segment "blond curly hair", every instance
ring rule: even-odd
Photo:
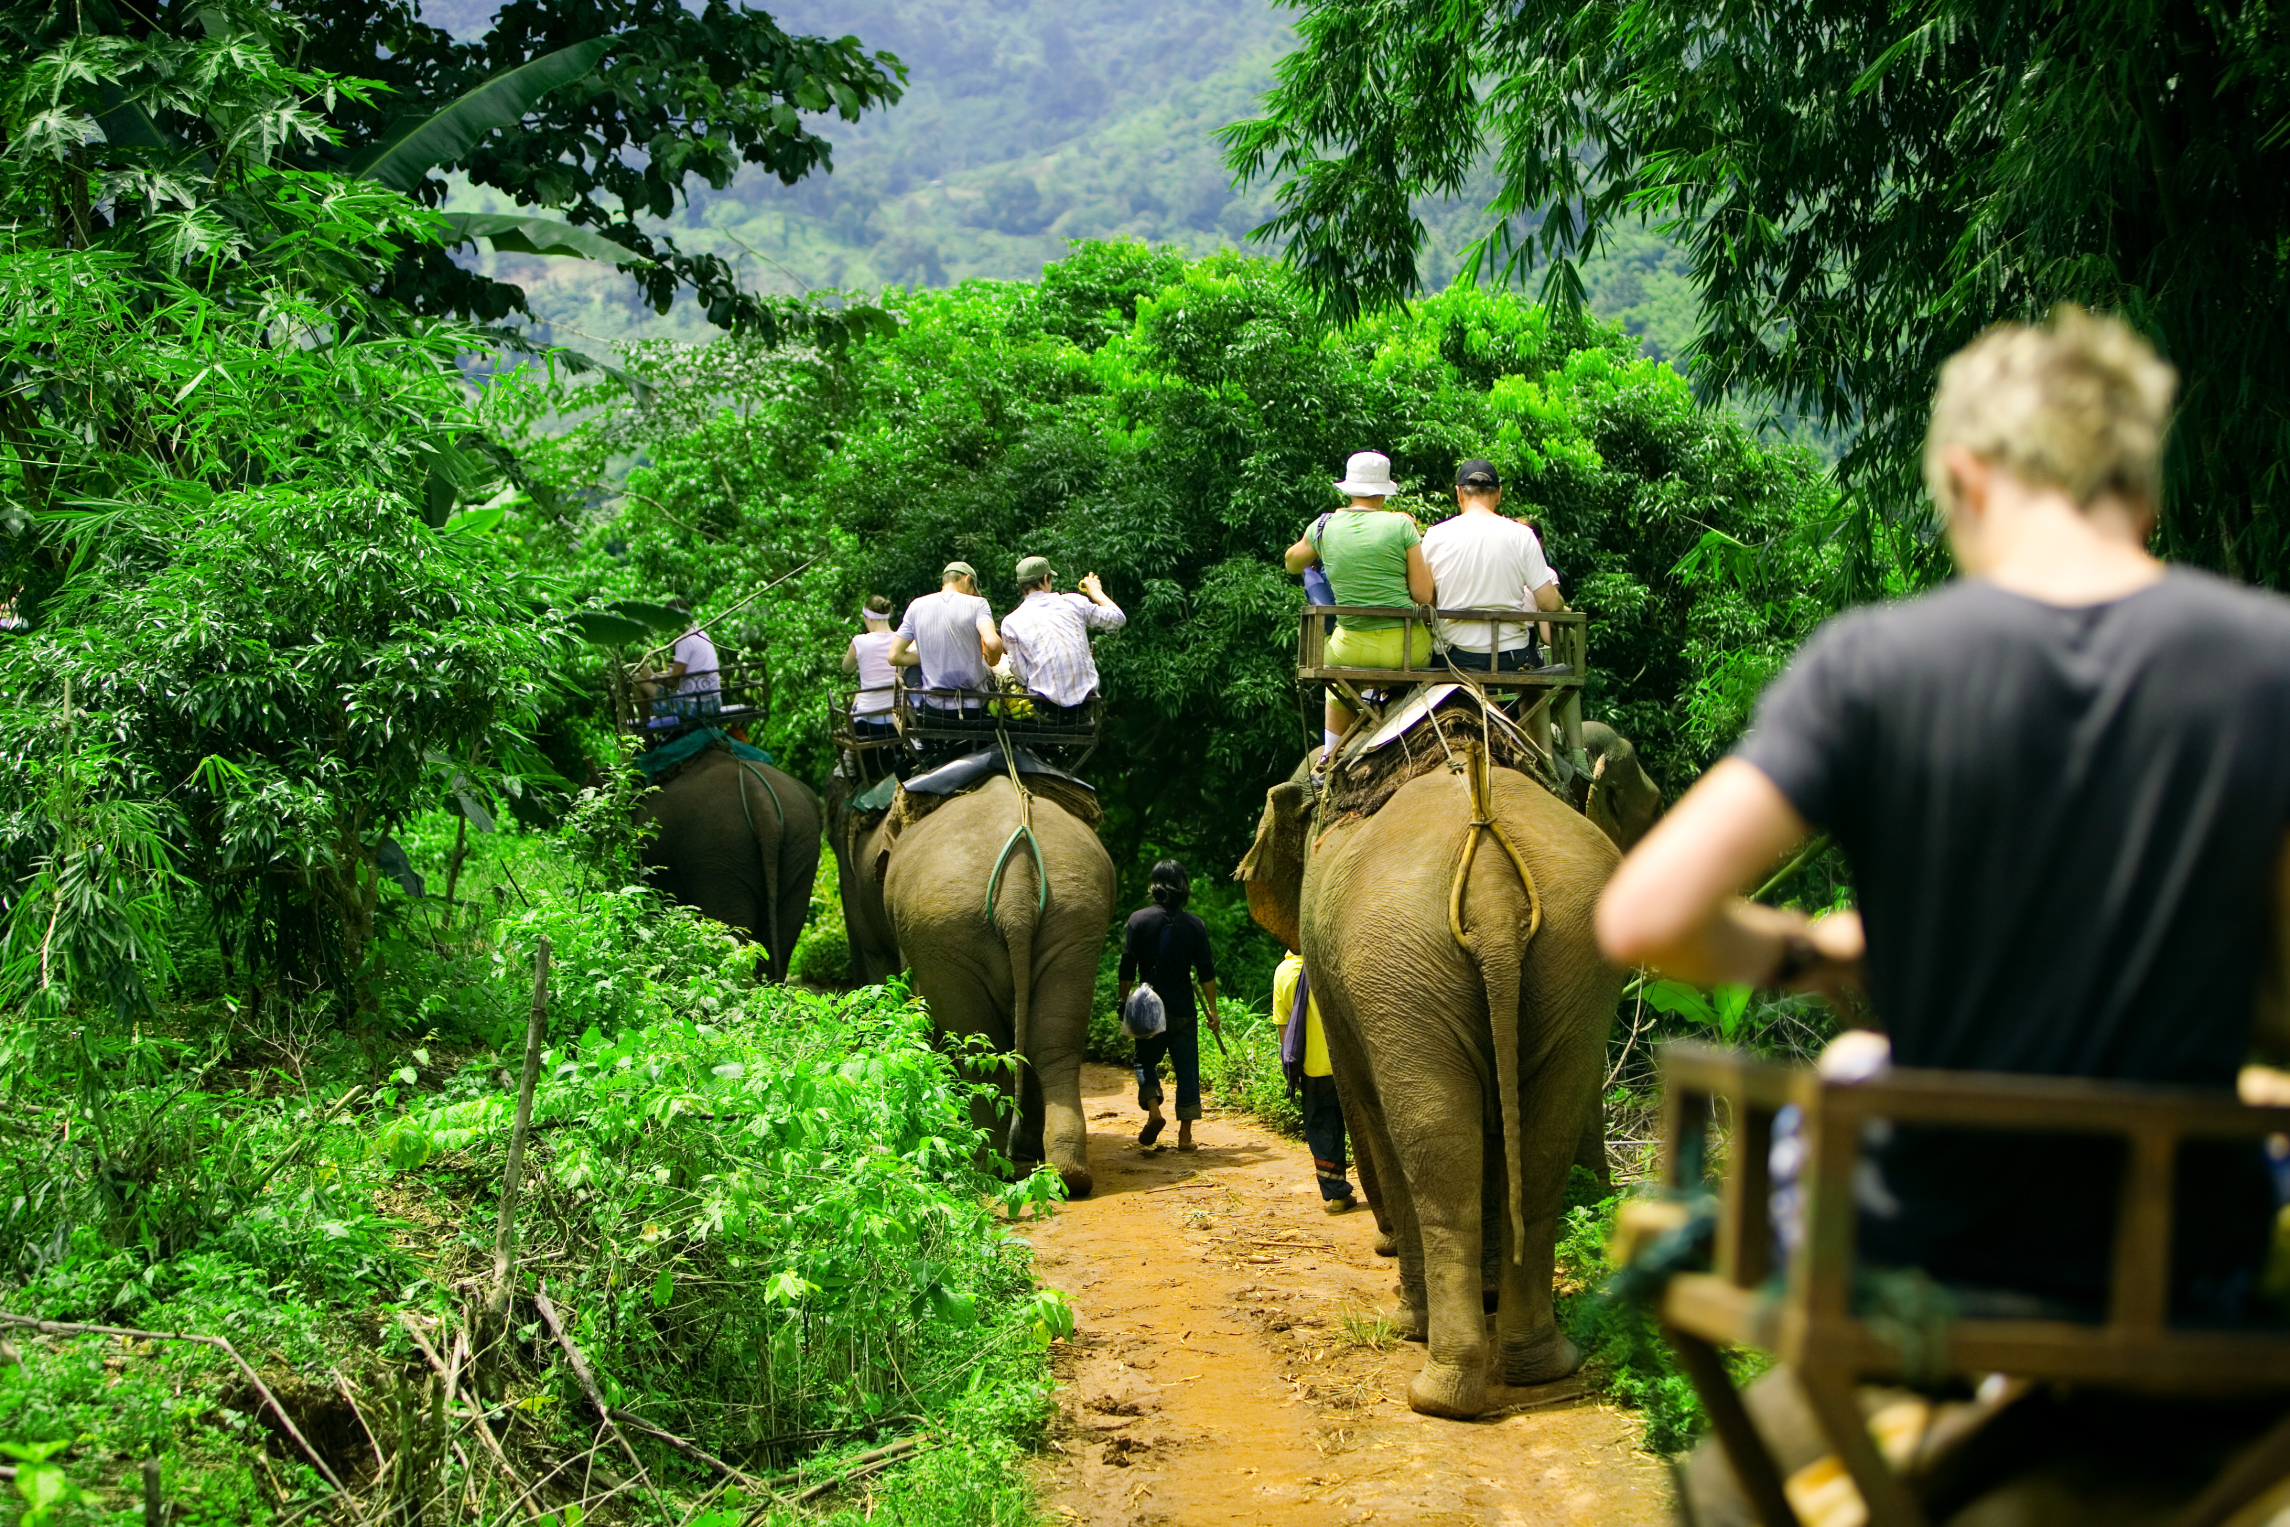
[[[1922,458],[1927,487],[1935,502],[1946,508],[1951,492],[1942,457],[1947,446],[1958,446],[2033,486],[2055,486],[2083,508],[2112,493],[2149,509],[2159,506],[2162,449],[2178,379],[2175,370],[2122,320],[2062,304],[2041,327],[2012,323],[1995,325],[1942,366]]]

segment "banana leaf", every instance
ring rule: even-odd
[[[349,167],[352,177],[371,179],[403,192],[412,192],[432,168],[458,161],[491,130],[516,126],[545,94],[590,73],[611,44],[611,39],[592,39],[540,57],[492,78],[431,115],[406,120],[356,158]]]

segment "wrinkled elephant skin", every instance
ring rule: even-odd
[[[1114,866],[1091,828],[1043,796],[1031,799],[1031,823],[1048,865],[1037,866],[1032,848],[1021,843],[1005,862],[988,919],[986,898],[997,860],[1021,818],[1016,791],[1004,778],[948,802],[893,838],[884,824],[862,833],[844,817],[834,831],[855,966],[874,980],[905,964],[942,1035],[983,1035],[997,1051],[1022,1054],[1016,1119],[997,1121],[989,1104],[974,1103],[974,1117],[1014,1161],[1046,1160],[1076,1198],[1092,1190],[1080,1089],[1080,1069],[1096,975],[1116,892]],[[1003,1072],[996,1077],[1007,1096],[1013,1079]],[[1047,868],[1046,905],[1037,874]]]
[[[1609,837],[1525,776],[1497,769],[1491,779],[1496,814],[1533,876],[1541,904],[1541,930],[1527,941],[1529,897],[1508,855],[1483,831],[1462,898],[1463,948],[1450,930],[1450,892],[1474,810],[1465,777],[1439,770],[1407,783],[1374,817],[1337,820],[1310,843],[1307,794],[1294,780],[1270,790],[1255,844],[1240,870],[1256,920],[1300,946],[1319,1003],[1355,1141],[1370,1155],[1399,1250],[1405,1313],[1429,1342],[1426,1363],[1409,1388],[1412,1407],[1427,1414],[1468,1418],[1486,1408],[1490,1378],[1512,1386],[1550,1381],[1574,1369],[1581,1358],[1554,1323],[1551,1288],[1553,1245],[1569,1167],[1594,1120],[1609,1027],[1622,977],[1600,957],[1591,932],[1594,902],[1620,857]],[[1490,1349],[1482,1295],[1483,1236],[1500,1237],[1496,1334]]]
[[[652,883],[670,897],[738,930],[766,950],[760,968],[773,980],[784,980],[796,941],[806,920],[820,853],[822,815],[819,800],[810,789],[772,766],[737,759],[718,748],[703,752],[659,790],[644,795],[637,809],[659,827],[646,844],[643,857]]]

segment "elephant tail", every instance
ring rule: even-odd
[[[1030,1018],[1033,944],[1040,915],[1032,897],[1021,894],[1007,897],[1004,905],[996,908],[993,924],[1001,930],[1012,971],[1012,1053],[1023,1063],[1030,1063]],[[1023,1095],[1023,1076],[1015,1078],[1016,1091]],[[1046,866],[1037,866],[1037,872],[1046,875]]]
[[[753,771],[744,760],[739,760],[736,775],[743,809],[760,863],[764,889],[764,906],[758,938],[765,948],[768,967],[773,981],[784,981],[792,951],[778,948],[780,929],[778,910],[780,873],[779,854],[781,834],[776,832],[768,838],[750,807],[748,777]],[[766,779],[758,772],[755,777],[762,782],[775,808],[779,807],[777,793]],[[784,828],[784,813],[781,809],[777,824]]]
[[[1522,1259],[1524,1242],[1523,1151],[1520,1109],[1520,1057],[1519,1002],[1523,949],[1514,938],[1482,935],[1473,938],[1471,952],[1479,969],[1491,1019],[1504,1146],[1506,1177],[1506,1206],[1512,1230],[1514,1262]]]

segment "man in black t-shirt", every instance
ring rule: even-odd
[[[1994,329],[1944,368],[1928,437],[1925,472],[1964,578],[1925,598],[1844,614],[1821,629],[1762,699],[1752,731],[1623,863],[1598,909],[1598,934],[1609,957],[1701,983],[1738,982],[1838,992],[1863,981],[1897,1064],[2231,1087],[2254,1041],[2254,1016],[2277,1032],[2290,835],[2290,602],[2149,556],[2173,373],[2122,324],[2065,310],[2048,329]],[[2116,1145],[1901,1129],[1878,1155],[1881,1177],[1863,1190],[1862,1257],[2085,1312],[2101,1307],[2121,1151]],[[2177,1295],[2181,1312],[2232,1319],[2250,1288],[2270,1218],[2266,1180],[2253,1150],[2190,1145],[2181,1163]],[[1784,851],[1815,829],[1832,833],[1849,860],[1859,910],[1812,920],[1738,899]]]
[[[1170,1061],[1176,1088],[1176,1113],[1180,1123],[1178,1150],[1193,1151],[1192,1125],[1201,1115],[1199,1074],[1198,1017],[1192,986],[1197,977],[1212,1032],[1219,1032],[1215,962],[1203,919],[1182,909],[1189,898],[1189,876],[1177,860],[1158,861],[1149,876],[1150,904],[1129,917],[1118,972],[1118,1003],[1124,1007],[1138,979],[1151,984],[1164,1005],[1166,1023],[1162,1032],[1136,1040],[1137,1103],[1148,1115],[1139,1137],[1140,1145],[1152,1146],[1165,1128],[1158,1064],[1165,1055]]]

